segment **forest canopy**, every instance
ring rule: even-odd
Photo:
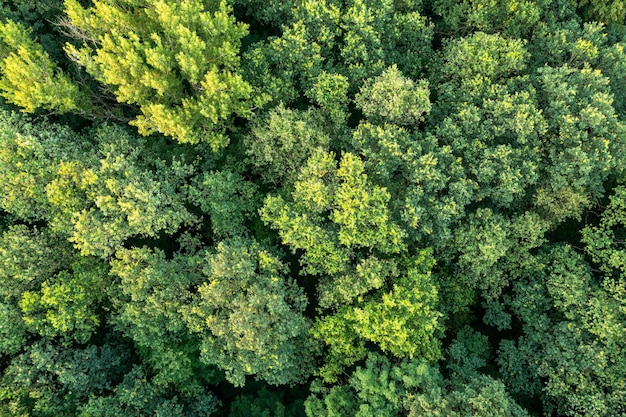
[[[622,0],[177,0],[0,0],[0,415],[10,417],[296,417],[531,417],[626,417],[626,2]]]

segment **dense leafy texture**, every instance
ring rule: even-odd
[[[626,168],[626,3],[622,0],[53,0],[0,0],[0,415],[11,417],[293,417],[444,417],[626,417]]]

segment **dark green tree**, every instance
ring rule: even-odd
[[[513,393],[529,398],[540,397],[546,413],[557,412],[562,415],[581,416],[588,415],[609,416],[623,416],[625,412],[623,407],[625,366],[623,321],[624,317],[623,283],[601,275],[594,276],[590,266],[570,246],[556,245],[543,251],[535,260],[535,264],[526,270],[523,278],[516,282],[510,303],[510,311],[522,322],[523,334],[518,340],[505,340],[500,344],[498,361],[502,377]]]
[[[394,363],[384,356],[376,354],[370,354],[364,366],[357,368],[346,384],[328,388],[316,383],[312,386],[313,393],[305,403],[307,416],[322,416],[333,417],[346,416],[371,417],[383,415],[393,417],[408,416],[412,417],[461,416],[482,416],[487,417],[506,416],[521,417],[528,416],[527,412],[517,405],[506,391],[502,383],[486,376],[477,376],[458,389],[451,388],[436,367],[431,366],[426,362],[416,359]]]
[[[310,320],[303,316],[307,301],[302,291],[293,280],[286,276],[286,268],[276,255],[251,239],[234,238],[219,243],[215,249],[206,254],[202,271],[207,280],[199,286],[197,294],[185,311],[185,318],[190,331],[198,335],[201,345],[200,360],[209,365],[215,365],[226,372],[227,380],[237,386],[243,386],[247,375],[252,375],[273,385],[301,383],[311,374],[316,346],[308,337]]]

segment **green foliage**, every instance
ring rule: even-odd
[[[114,126],[105,126],[92,132],[98,147],[92,151],[95,157],[92,161],[78,160],[58,162],[55,178],[46,187],[48,199],[60,213],[52,220],[55,227],[70,235],[70,239],[83,255],[111,256],[130,236],[155,237],[162,232],[172,234],[185,224],[192,224],[197,218],[187,210],[184,197],[180,190],[194,170],[193,166],[175,159],[169,163],[152,155],[146,141],[130,134],[127,130]]]
[[[307,416],[337,417],[351,415],[362,417],[386,416],[397,417],[408,415],[412,417],[461,416],[479,416],[489,417],[504,416],[521,417],[528,416],[527,412],[517,405],[506,392],[502,383],[485,376],[476,377],[467,384],[457,390],[447,389],[446,382],[436,368],[423,361],[417,359],[391,363],[386,357],[373,353],[368,356],[365,366],[357,368],[346,385],[327,388],[317,384],[311,388],[314,393],[305,403]]]
[[[246,77],[264,99],[270,100],[274,103],[290,103],[295,101],[303,95],[300,91],[308,91],[316,75],[322,72],[322,58],[319,44],[307,34],[305,26],[299,22],[290,27],[285,29],[281,38],[271,37],[264,42],[260,42],[244,54],[242,65]]]
[[[62,72],[38,43],[31,39],[29,31],[21,24],[9,20],[5,22],[0,22],[0,59],[2,63],[0,74],[0,88],[2,96],[12,103],[31,113],[40,108],[61,113],[73,112],[87,115],[91,109],[91,104],[89,98],[70,77]]]
[[[512,277],[516,277],[519,269],[527,264],[531,251],[545,242],[544,236],[550,225],[534,212],[527,212],[510,220],[500,214],[494,212],[490,209],[477,209],[455,233],[455,245],[458,256],[454,270],[456,274],[456,282],[461,283],[470,288],[478,288],[483,296],[490,300],[498,297],[504,288],[509,284]]]
[[[198,361],[199,341],[189,333],[185,323],[184,309],[190,304],[192,298],[191,287],[202,283],[200,256],[179,254],[168,260],[163,252],[144,247],[117,251],[115,259],[111,261],[111,273],[120,279],[107,291],[111,296],[114,309],[111,321],[117,329],[132,340],[138,348],[144,360],[154,372],[152,383],[159,386],[175,385],[181,392],[199,392],[201,384],[215,376]]]
[[[0,116],[0,188],[1,192],[0,203],[3,210],[23,220],[30,221],[37,221],[51,218],[55,210],[47,199],[45,187],[55,178],[55,167],[57,161],[84,157],[84,153],[80,152],[83,142],[82,137],[62,126],[45,123],[34,124],[25,117],[12,113],[1,111]]]
[[[597,226],[586,226],[582,231],[582,242],[586,244],[586,250],[594,262],[599,265],[600,269],[607,274],[614,276],[621,280],[626,271],[626,252],[622,248],[624,244],[624,233],[626,226],[626,190],[623,186],[619,186],[614,189],[614,194],[610,196],[610,202],[602,214],[600,222]]]
[[[236,386],[244,386],[246,375],[253,375],[274,385],[303,382],[312,372],[312,362],[315,346],[308,340],[309,320],[303,316],[307,301],[301,289],[290,279],[285,277],[286,269],[278,257],[254,241],[240,238],[219,242],[214,252],[207,253],[203,273],[208,279],[200,287],[191,305],[186,311],[186,320],[191,331],[199,335],[201,343],[200,359],[206,364],[215,365],[226,371],[226,379]]]
[[[211,228],[215,236],[221,238],[232,236],[242,235],[246,233],[245,221],[255,217],[260,201],[257,185],[244,179],[242,175],[236,172],[226,170],[207,172],[198,177],[196,182],[189,187],[189,201],[199,206],[204,213],[208,214],[211,224]]]
[[[470,202],[476,186],[466,179],[464,170],[461,164],[462,160],[454,156],[449,146],[440,144],[433,135],[412,134],[404,128],[387,124],[381,126],[368,123],[361,123],[352,136],[351,144],[362,157],[365,171],[375,182],[385,186],[393,196],[390,202],[392,210],[398,212],[411,239],[435,246],[441,245],[452,237],[451,228],[458,219],[464,216],[464,207]]]
[[[124,345],[119,343],[107,344],[102,346],[90,345],[80,348],[62,348],[49,343],[36,343],[28,347],[26,351],[13,359],[4,373],[0,386],[0,402],[9,408],[18,409],[25,406],[32,411],[32,417],[56,417],[75,416],[79,406],[87,401],[89,397],[103,395],[110,389],[111,383],[121,377],[128,358],[128,352],[123,349]]]
[[[360,297],[354,305],[342,307],[335,314],[322,317],[316,322],[312,332],[313,336],[322,340],[328,347],[326,363],[318,373],[328,382],[336,381],[338,374],[345,368],[364,358],[367,352],[366,343],[374,343],[383,351],[399,358],[408,358],[419,357],[432,361],[440,358],[439,341],[442,329],[439,321],[442,315],[437,310],[438,294],[430,273],[433,263],[430,251],[424,251],[412,263],[405,276],[395,279],[389,290],[382,289],[366,298]]]
[[[427,80],[421,80],[418,84],[403,76],[395,65],[386,70],[378,77],[365,83],[355,100],[357,105],[370,120],[380,119],[401,125],[415,125],[424,120],[424,116],[430,112],[431,107]]]
[[[95,1],[91,7],[85,9],[75,0],[65,0],[65,7],[75,36],[84,42],[79,49],[67,43],[65,52],[83,66],[94,78],[110,87],[119,102],[137,105],[142,113],[130,123],[137,126],[142,135],[159,132],[183,143],[207,142],[216,150],[225,146],[229,142],[223,131],[229,127],[232,115],[247,116],[250,111],[252,90],[239,73],[239,49],[241,40],[247,33],[247,26],[236,22],[231,15],[230,6],[225,2],[206,3],[198,0],[183,3],[165,0],[154,3],[145,1]]]
[[[29,291],[24,293],[20,302],[24,322],[28,330],[46,337],[62,336],[75,339],[79,343],[86,343],[101,324],[98,309],[106,297],[105,288],[111,284],[108,278],[108,268],[101,261],[91,258],[82,258],[71,265],[71,272],[63,271],[41,284],[41,289],[36,292]]]
[[[546,132],[546,125],[536,99],[536,92],[527,78],[516,75],[526,68],[528,53],[522,42],[507,40],[498,35],[490,35],[479,32],[450,44],[444,50],[443,74],[452,74],[451,79],[439,86],[439,93],[442,99],[434,114],[444,116],[437,128],[436,133],[440,142],[451,147],[455,156],[462,159],[466,182],[474,189],[471,198],[475,201],[487,201],[492,205],[514,209],[526,196],[526,192],[537,182],[541,165],[541,136]]]
[[[486,366],[489,358],[489,345],[487,336],[481,334],[472,330],[469,326],[465,326],[458,332],[456,337],[448,347],[447,350],[448,362],[447,367],[450,372],[450,379],[457,385],[462,385],[479,375],[479,370]]]
[[[348,107],[350,100],[348,96],[349,83],[347,77],[340,74],[323,71],[317,78],[315,83],[310,90],[305,93],[314,103],[321,107],[321,114],[325,116],[332,124],[334,131],[340,131],[346,128],[345,124],[349,116]]]
[[[505,381],[512,391],[527,396],[541,396],[547,414],[554,410],[563,415],[579,416],[592,415],[603,416],[624,415],[623,404],[625,380],[624,311],[623,285],[610,279],[595,280],[591,273],[591,269],[581,256],[568,246],[555,246],[539,254],[534,266],[526,270],[523,279],[515,283],[510,308],[523,324],[523,335],[516,341],[506,340],[501,343],[498,361]]]
[[[130,236],[155,237],[162,231],[175,232],[183,224],[192,224],[196,219],[187,209],[185,195],[179,191],[195,169],[193,166],[175,158],[168,162],[163,159],[164,155],[154,154],[155,148],[149,147],[146,140],[137,138],[121,127],[105,126],[88,132],[86,136],[77,134],[66,128],[45,124],[36,129],[23,119],[6,115],[4,121],[5,129],[0,136],[4,146],[0,158],[7,162],[0,168],[4,174],[0,182],[0,188],[7,190],[0,202],[5,210],[25,220],[48,220],[56,231],[71,236],[70,240],[86,255],[110,256]]]
[[[483,375],[474,379],[458,390],[450,391],[447,396],[437,397],[431,400],[419,398],[411,404],[410,417],[426,417],[445,416],[458,417],[465,416],[488,417],[508,416],[517,417],[528,417],[529,413],[520,406],[516,404],[501,382]]]
[[[366,80],[379,75],[385,68],[397,63],[400,71],[412,78],[418,78],[427,65],[432,52],[431,43],[433,36],[433,28],[419,12],[417,5],[386,0],[365,1],[357,0],[342,4],[332,1],[305,1],[292,9],[293,21],[284,27],[282,36],[269,38],[266,42],[257,43],[244,57],[244,63],[252,83],[276,102],[291,103],[303,97],[311,98],[324,106],[318,92],[321,86],[329,82],[329,74],[333,74],[334,82],[339,82],[341,90],[332,93],[341,96],[347,84],[349,92],[353,92]],[[331,120],[339,120],[331,114]]]
[[[281,104],[268,112],[264,119],[256,120],[252,125],[251,134],[244,139],[244,144],[251,163],[264,180],[269,183],[280,184],[291,184],[296,181],[298,174],[310,156],[319,148],[327,149],[330,143],[330,137],[324,132],[322,120],[314,110],[301,111],[288,109]]]
[[[356,156],[350,153],[343,155],[338,167],[333,154],[318,150],[309,159],[306,166],[300,172],[292,196],[292,201],[286,201],[280,196],[268,196],[261,212],[262,220],[278,229],[284,244],[288,244],[294,249],[303,249],[305,253],[301,260],[304,267],[303,272],[310,275],[326,274],[338,276],[349,271],[351,259],[356,257],[358,248],[369,248],[381,254],[397,254],[406,250],[402,229],[390,219],[387,206],[390,196],[384,188],[371,184],[363,171],[363,162]],[[333,304],[340,300],[319,300],[325,307]]]
[[[577,5],[582,11],[583,16],[589,20],[604,22],[604,23],[609,24],[623,25],[626,14],[626,3],[622,0],[578,0]]]
[[[420,71],[426,66],[431,47],[430,43],[433,36],[433,28],[415,7],[398,7],[406,10],[397,10],[397,6],[403,5],[389,0],[355,0],[347,2],[347,8],[343,11],[341,26],[344,31],[343,40],[340,49],[340,55],[343,69],[350,80],[359,83],[367,79],[380,74],[384,68],[397,62],[400,70],[412,77],[417,77]],[[394,28],[389,31],[386,27]]]
[[[472,83],[477,84],[473,86],[477,94],[485,90],[476,88],[484,83],[488,85],[498,82],[524,70],[529,56],[524,41],[517,39],[507,39],[498,34],[489,34],[482,32],[477,32],[466,37],[452,40],[442,51],[445,63],[439,70],[458,87],[472,88]],[[463,94],[450,92],[452,97],[464,98]]]
[[[623,52],[623,44],[619,42],[613,43],[608,35],[605,26],[596,22],[582,24],[579,19],[571,18],[561,22],[542,23],[534,33],[530,45],[535,62],[532,66],[540,67],[547,64],[553,67],[559,67],[565,65],[579,69],[589,67],[600,70],[604,76],[610,79],[608,86],[616,97],[623,97],[625,85],[623,81],[624,67]],[[624,107],[620,100],[616,100],[613,104],[618,113],[623,114]]]
[[[5,18],[33,27],[38,30],[45,25],[44,19],[52,20],[63,12],[63,1],[59,0],[54,0],[43,2],[35,0],[4,0],[0,2],[0,15]]]
[[[108,396],[93,397],[79,410],[78,417],[114,417],[118,416],[139,417],[163,416],[174,417],[208,417],[214,414],[220,403],[216,396],[210,392],[204,392],[193,397],[187,397],[174,395],[163,387],[153,384],[144,368],[135,366],[125,375],[123,380],[114,390],[113,394]]]
[[[558,68],[543,67],[538,70],[541,99],[545,102],[543,113],[548,123],[548,130],[545,140],[547,158],[550,162],[535,195],[535,203],[539,209],[544,211],[547,218],[559,222],[568,217],[579,217],[583,209],[587,207],[604,192],[603,183],[611,173],[621,171],[624,126],[615,113],[613,106],[613,98],[608,87],[609,80],[599,71],[586,66],[579,70],[565,65]]]
[[[283,1],[66,0],[45,2],[0,0],[0,223],[0,415],[15,417],[120,417],[297,416],[529,416],[515,401],[539,415],[617,417],[626,415],[625,285],[626,175],[626,64],[622,6],[615,1],[559,0],[315,0]],[[17,106],[33,116],[10,112]],[[126,121],[148,138],[137,137]]]
[[[69,263],[76,259],[71,246],[56,236],[50,234],[48,230],[30,229],[23,225],[15,225],[6,230],[0,238],[0,298],[0,311],[4,324],[0,329],[0,353],[7,354],[15,354],[25,345],[28,335],[28,328],[21,305],[25,298],[41,296],[42,285],[47,282],[55,284],[55,277],[58,273],[63,276],[68,273],[63,271],[69,267]],[[67,306],[60,299],[62,307],[73,308],[72,299]],[[40,322],[30,323],[39,326]],[[68,335],[69,339],[73,337],[72,333]],[[65,316],[71,322],[72,318]]]
[[[532,27],[538,22],[545,7],[550,4],[551,0],[435,0],[433,6],[434,12],[441,16],[445,27],[449,31],[466,33],[472,30],[484,31],[489,33],[502,32],[512,37],[520,37],[529,32]]]

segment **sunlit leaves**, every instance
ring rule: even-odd
[[[28,330],[47,337],[61,336],[65,338],[71,338],[80,343],[86,343],[101,323],[101,313],[98,309],[106,298],[105,288],[111,284],[106,264],[99,260],[92,258],[82,258],[73,264],[70,271],[63,271],[50,279],[42,283],[40,290],[36,292],[30,291],[24,293],[20,302],[24,322]]]
[[[400,277],[396,277],[391,284],[367,297],[360,297],[353,305],[343,307],[335,314],[323,317],[316,322],[313,332],[314,336],[324,341],[329,351],[326,365],[320,371],[320,375],[327,381],[335,381],[343,366],[348,366],[363,358],[366,352],[365,343],[375,343],[382,351],[399,358],[421,357],[427,360],[437,360],[440,356],[438,338],[442,329],[439,320],[443,315],[437,310],[438,293],[429,270],[432,266],[432,259],[429,251],[424,251]]]
[[[27,112],[31,113],[38,109],[44,109],[62,113],[72,112],[87,114],[92,107],[88,97],[71,78],[62,72],[38,43],[31,38],[28,30],[20,24],[9,20],[4,23],[0,23],[0,58],[2,65],[0,80],[0,87],[1,93],[8,101],[21,107]]]
[[[369,81],[361,88],[361,92],[356,97],[356,102],[368,118],[378,118],[401,125],[417,125],[430,111],[431,106],[429,96],[428,81],[422,80],[417,84],[412,80],[404,77],[397,67],[393,66],[383,72],[381,76]]]
[[[108,257],[130,236],[156,237],[160,231],[174,232],[183,224],[190,224],[196,219],[184,206],[184,197],[180,191],[186,178],[193,172],[193,167],[177,161],[169,164],[162,160],[146,160],[141,150],[147,151],[146,141],[130,135],[127,131],[113,127],[105,127],[95,132],[100,145],[98,151],[99,160],[90,166],[79,161],[61,162],[55,177],[46,187],[49,201],[61,211],[54,223],[71,235],[71,241],[86,255],[91,254]]]
[[[65,2],[70,24],[76,34],[84,43],[78,48],[68,43],[66,47],[68,55],[85,67],[94,78],[111,87],[118,101],[139,106],[141,113],[132,123],[144,134],[159,132],[183,143],[208,142],[216,150],[229,143],[223,131],[228,127],[233,114],[249,116],[252,88],[238,75],[240,39],[247,33],[246,25],[236,22],[231,15],[230,7],[224,2],[209,5],[199,1],[188,2],[160,1],[155,3],[127,1],[119,3],[98,1],[88,8],[84,8],[75,0]]]

